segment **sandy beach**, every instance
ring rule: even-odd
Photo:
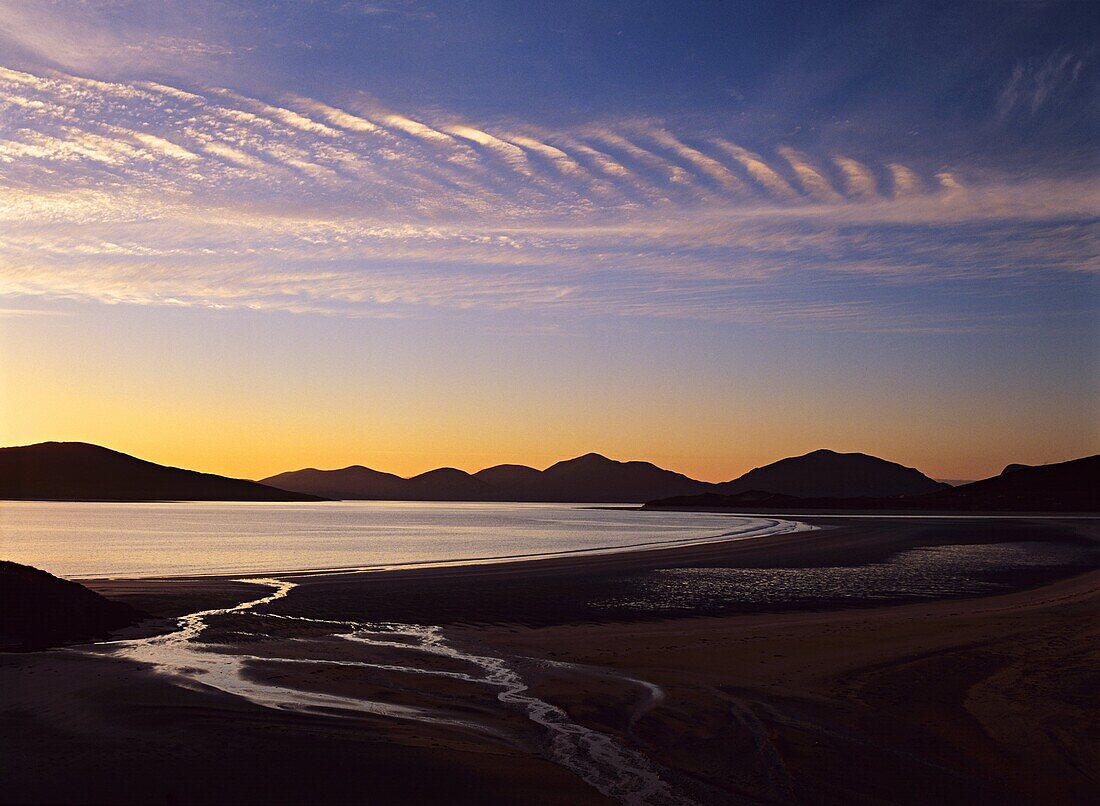
[[[278,577],[296,586],[261,607],[206,618],[201,664],[212,658],[223,665],[195,670],[182,654],[173,674],[152,672],[139,652],[97,647],[0,656],[4,802],[270,803],[426,800],[430,802],[859,803],[1085,802],[1098,783],[1100,736],[1095,718],[1100,656],[1096,615],[1100,593],[1100,525],[1086,520],[804,519],[829,528],[747,541],[475,566]],[[88,581],[90,587],[157,616],[136,635],[173,630],[174,618],[197,610],[234,607],[270,590],[221,577]],[[1055,559],[1000,567],[982,558],[980,583],[952,594],[896,586],[908,558],[985,557],[1000,548]],[[719,597],[728,575],[786,585],[788,595]],[[863,598],[835,585],[838,578],[869,585]]]

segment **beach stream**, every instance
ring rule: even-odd
[[[175,631],[153,637],[96,644],[97,651],[107,650],[116,656],[147,664],[186,688],[210,687],[264,707],[344,719],[362,715],[408,720],[468,732],[536,753],[568,769],[603,794],[627,804],[686,804],[692,801],[674,791],[644,755],[626,746],[619,738],[578,724],[561,708],[534,695],[520,668],[533,659],[509,659],[467,651],[453,644],[438,626],[409,624],[332,621],[266,613],[258,608],[288,596],[296,583],[270,576],[235,580],[269,588],[271,593],[227,608],[203,610],[180,617]],[[389,702],[369,696],[305,690],[255,673],[256,665],[313,671],[325,667],[344,667],[339,671],[442,678],[451,684],[495,692],[496,708],[509,712],[501,718],[477,719],[478,709]],[[599,674],[616,676],[616,684],[637,690],[639,696],[630,724],[662,700],[664,692],[652,683],[601,669]],[[239,629],[240,618],[261,619],[262,630]],[[542,665],[589,675],[591,670],[556,662]],[[207,639],[221,621],[231,621],[232,631]],[[528,728],[510,731],[508,725],[520,714]],[[367,655],[349,659],[342,646]],[[247,651],[261,646],[275,650],[270,655]],[[287,628],[309,632],[285,638]]]

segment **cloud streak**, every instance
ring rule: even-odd
[[[342,102],[291,96],[269,101],[222,88],[181,88],[154,82],[107,82],[51,71],[1,70],[0,79],[0,296],[83,300],[113,303],[277,310],[350,316],[413,316],[425,310],[523,310],[537,317],[645,316],[874,329],[973,327],[929,310],[902,310],[875,297],[874,286],[968,281],[1026,284],[1037,273],[1064,284],[1097,274],[1097,182],[1004,177],[964,182],[958,168],[924,172],[894,160],[877,164],[840,154],[812,155],[782,143],[752,151],[723,136],[623,119],[554,130],[517,120],[455,123],[453,116],[375,109],[353,100]],[[848,290],[826,303],[805,292],[824,283]]]

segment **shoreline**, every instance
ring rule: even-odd
[[[837,527],[832,521],[873,521],[912,520],[937,522],[998,521],[1100,522],[1099,515],[1053,514],[1048,513],[1011,515],[899,513],[790,513],[766,514],[694,509],[682,509],[677,511],[728,517],[774,519],[804,527],[782,532],[761,534],[728,534],[703,537],[544,552],[450,559],[437,559],[373,565],[286,569],[257,568],[249,570],[140,575],[114,574],[72,574],[65,577],[85,584],[136,581],[174,581],[213,580],[232,581],[244,576],[277,576],[295,579],[356,574],[396,573],[424,568],[461,568],[487,565],[529,563],[647,551],[671,551],[709,544],[773,538],[781,535]],[[628,507],[580,507],[604,510],[611,509],[627,509],[631,511],[663,511]],[[811,520],[823,520],[821,524],[812,524]]]
[[[266,571],[149,577],[81,577],[81,583],[110,598],[121,599],[155,615],[176,597],[190,604],[209,594],[217,605],[244,588],[241,579],[264,576],[295,581],[297,604],[309,593],[311,607],[331,613],[347,603],[320,603],[321,599],[345,599],[357,591],[379,605],[369,617],[387,621],[396,609],[411,615],[399,600],[424,599],[414,612],[424,624],[457,620],[477,622],[519,620],[535,616],[534,621],[565,623],[576,616],[575,609],[560,601],[521,601],[533,598],[517,588],[577,583],[582,588],[599,587],[601,582],[633,577],[660,569],[693,568],[798,568],[862,567],[887,561],[908,551],[958,545],[993,545],[1021,540],[1054,540],[1088,546],[1100,545],[1100,526],[1091,519],[1015,517],[978,529],[986,519],[899,518],[884,517],[827,519],[816,525],[814,516],[804,516],[807,530],[748,537],[719,537],[634,548],[598,549],[485,560],[466,560],[316,571]],[[1005,581],[1012,590],[1023,590],[1088,571],[1083,567],[1054,572],[1035,570],[1008,574]],[[908,601],[901,596],[892,602],[879,600],[861,604],[845,599],[815,601],[813,609],[861,606],[871,608]],[[709,608],[676,615],[684,617],[761,610],[751,605],[746,608]],[[516,594],[502,607],[486,600],[486,591],[503,587]],[[445,599],[480,592],[479,600],[471,607],[457,607]],[[610,616],[588,612],[580,620],[608,620]],[[660,617],[646,614],[627,614],[625,620]],[[170,615],[182,614],[181,607],[170,607]],[[777,610],[806,608],[796,603]]]
[[[652,512],[689,512],[720,515],[793,518],[804,517],[827,518],[916,518],[939,519],[1047,519],[1056,520],[1061,519],[1100,520],[1100,514],[1094,511],[1072,512],[1042,510],[1021,512],[1000,510],[978,511],[971,510],[861,509],[826,509],[810,507],[805,509],[779,509],[772,511],[754,511],[751,515],[740,508],[689,506],[652,506],[644,504],[636,507],[639,511]],[[616,509],[629,507],[590,507],[596,509]]]
[[[445,567],[424,567],[297,577],[288,594],[244,613],[238,606],[259,596],[257,585],[230,577],[91,580],[88,586],[160,616],[162,630],[179,630],[178,616],[219,607],[200,644],[164,657],[170,677],[102,645],[0,657],[0,708],[18,729],[1,732],[6,801],[18,802],[97,800],[266,803],[345,802],[369,790],[380,803],[407,803],[410,794],[438,802],[459,792],[484,803],[609,803],[605,796],[642,783],[696,803],[927,803],[1013,802],[1047,804],[1082,801],[1098,781],[1100,728],[1087,719],[1100,665],[1100,523],[1072,518],[999,521],[854,518],[813,531],[638,551]],[[617,591],[635,592],[666,573],[739,574],[784,567],[795,577],[889,566],[893,558],[950,552],[960,545],[995,555],[1022,542],[1056,554],[1067,547],[1088,562],[1006,572],[1003,588],[963,598],[713,603],[683,611],[615,612],[592,605]],[[587,760],[593,748],[608,748],[625,769],[594,772]],[[571,756],[556,755],[549,726],[566,725]],[[69,759],[63,772],[42,766],[61,752]],[[268,773],[262,781],[249,772],[260,763]]]
[[[557,551],[451,559],[437,559],[385,564],[308,569],[273,570],[269,569],[244,570],[232,572],[215,571],[186,574],[154,574],[146,576],[108,575],[97,574],[83,575],[71,575],[66,577],[83,583],[94,582],[152,580],[170,581],[177,580],[222,580],[229,581],[242,576],[284,576],[297,579],[315,576],[325,576],[397,572],[422,568],[461,568],[495,564],[551,561],[560,558],[588,557],[612,554],[669,550],[707,544],[762,539],[819,528],[791,519],[776,519],[769,516],[742,516],[762,520],[776,520],[776,525],[783,523],[793,527],[783,531],[754,534],[755,530],[692,538],[652,541],[614,546],[568,549]]]

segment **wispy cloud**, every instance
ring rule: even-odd
[[[511,142],[550,160],[561,173],[572,176],[579,176],[584,174],[584,170],[577,160],[562,150],[553,146],[530,137],[519,135],[508,135]]]
[[[449,133],[453,135],[485,147],[488,151],[498,156],[511,167],[523,174],[531,174],[526,155],[521,147],[515,145],[486,132],[467,125],[452,125],[445,128]]]
[[[356,115],[316,100],[297,96],[290,96],[291,103],[304,107],[308,111],[335,126],[354,132],[360,132],[377,133],[381,131],[381,126],[361,116]]]
[[[797,194],[788,182],[784,179],[760,156],[722,138],[716,138],[713,143],[720,149],[742,165],[750,177],[761,186],[764,190],[780,199],[788,199],[796,198]]]
[[[852,158],[839,155],[835,155],[832,160],[842,172],[846,193],[850,198],[865,199],[873,199],[877,195],[877,186],[874,176],[868,168]]]
[[[1058,100],[1081,79],[1088,57],[1072,53],[1057,52],[1040,61],[1023,61],[1016,64],[997,96],[997,115],[1003,119],[1019,112],[1034,116],[1045,107]]]
[[[429,142],[444,144],[454,144],[454,140],[451,136],[433,128],[419,121],[396,114],[386,114],[381,118],[384,124],[397,130]]]
[[[922,185],[920,177],[911,169],[901,163],[890,163],[886,166],[890,173],[893,187],[893,192],[896,197],[907,196],[921,191]]]
[[[800,152],[790,147],[782,146],[776,150],[788,163],[805,193],[818,200],[828,202],[840,202],[843,198],[819,170],[812,165],[808,157]]]
[[[222,88],[180,88],[161,82],[106,82],[59,72],[0,70],[0,295],[134,304],[277,310],[352,316],[409,316],[425,310],[524,310],[540,316],[651,316],[873,329],[945,329],[980,326],[930,310],[901,310],[873,294],[875,285],[941,282],[1021,282],[1038,273],[1068,281],[1100,272],[1096,257],[1098,183],[1008,176],[962,181],[960,167],[923,172],[894,160],[880,164],[839,154],[812,154],[783,145],[751,151],[723,136],[629,120],[550,129],[519,120],[457,122],[454,115],[377,108],[354,98],[335,103],[299,96],[265,100]],[[804,293],[824,283],[847,289],[828,302]]]
[[[66,312],[52,309],[12,308],[0,308],[0,319],[5,318],[15,319],[16,318],[25,318],[45,316],[47,317],[62,316],[68,315]]]
[[[231,59],[242,46],[213,39],[200,23],[205,9],[198,3],[179,4],[159,2],[154,15],[146,5],[133,0],[37,0],[0,0],[0,44],[33,57],[38,62],[80,72],[107,71],[111,72],[203,66]]]
[[[669,150],[682,160],[689,164],[703,175],[713,180],[725,189],[737,191],[744,189],[744,183],[715,158],[685,144],[668,132],[662,129],[655,129],[648,132],[649,137],[660,146]]]

